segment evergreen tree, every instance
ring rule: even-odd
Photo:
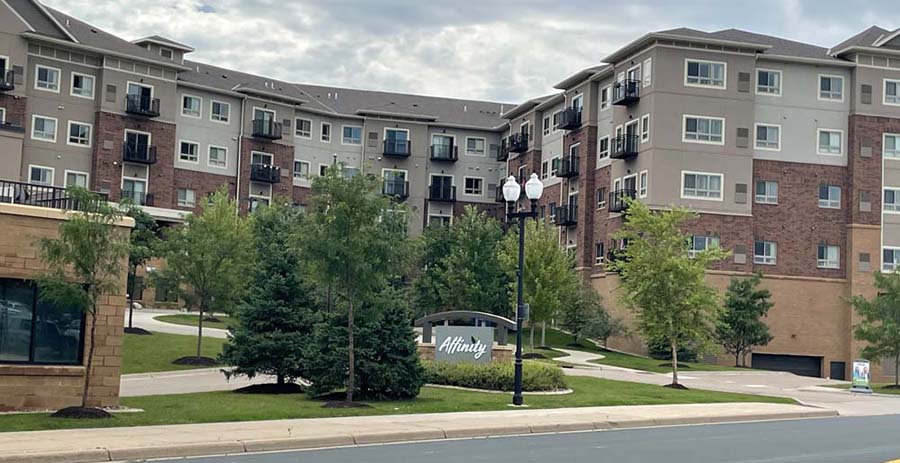
[[[716,329],[716,338],[726,351],[735,357],[735,366],[746,366],[746,355],[750,353],[753,347],[766,345],[773,339],[766,324],[761,320],[773,305],[770,301],[771,293],[765,289],[757,289],[761,279],[761,275],[757,274],[748,278],[734,278],[730,281],[725,298],[724,309]]]
[[[900,274],[876,272],[874,285],[877,291],[877,295],[873,299],[869,300],[859,295],[852,297],[850,301],[862,319],[854,328],[854,334],[855,338],[868,344],[861,351],[861,355],[871,360],[882,359],[894,360],[895,382],[892,388],[900,388]]]
[[[613,317],[604,309],[600,295],[591,287],[587,284],[583,284],[579,290],[565,303],[561,313],[561,326],[572,334],[576,343],[581,338],[599,341],[605,346],[609,337],[623,335],[626,331],[624,324],[621,320]]]

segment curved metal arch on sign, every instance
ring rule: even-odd
[[[506,345],[508,331],[516,332],[516,322],[507,318],[490,313],[475,311],[447,311],[443,312],[438,312],[415,320],[414,326],[423,328],[422,343],[430,343],[432,336],[432,327],[439,322],[443,322],[448,325],[450,320],[467,320],[491,322],[496,325],[498,332],[498,345]]]

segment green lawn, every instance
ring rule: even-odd
[[[192,356],[196,354],[196,336],[192,336],[156,333],[152,335],[139,335],[126,333],[124,341],[124,353],[122,374],[180,370],[198,368],[190,365],[174,365],[171,361],[184,356]],[[204,337],[202,344],[203,355],[209,357],[216,358],[221,351],[225,340],[221,339]]]
[[[893,384],[884,383],[886,384],[871,384],[874,393],[878,393],[885,394],[900,395],[900,389],[891,388],[887,390],[885,387]],[[850,389],[851,385],[849,384],[833,384],[831,385],[825,385],[825,387],[840,389]]]
[[[18,431],[94,427],[161,425],[194,423],[344,416],[497,410],[509,410],[510,395],[484,393],[425,387],[417,400],[370,402],[372,409],[345,409],[321,408],[321,402],[311,400],[302,394],[290,395],[251,395],[221,392],[123,398],[122,405],[140,408],[145,412],[119,414],[111,420],[87,420],[51,419],[45,414],[28,414],[0,416],[0,431]],[[526,396],[525,401],[532,408],[547,408],[692,403],[750,402],[795,403],[790,399],[697,390],[682,391],[651,385],[582,377],[568,377],[567,382],[575,393],[561,396]]]
[[[198,316],[195,314],[174,314],[172,315],[163,315],[154,317],[154,319],[162,322],[197,327],[198,325]],[[223,315],[219,315],[214,318],[218,318],[221,322],[204,321],[203,328],[229,329],[232,324],[236,323],[236,319]]]

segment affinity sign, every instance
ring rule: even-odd
[[[493,328],[489,327],[454,326],[437,326],[435,330],[435,361],[482,363],[490,363],[493,343]]]

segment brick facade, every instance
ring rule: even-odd
[[[179,169],[175,168],[173,189],[189,189],[194,191],[195,195],[195,207],[191,208],[178,206],[176,197],[176,204],[172,204],[174,208],[196,212],[201,212],[201,199],[215,192],[220,188],[224,187],[228,193],[230,197],[235,197],[236,191],[236,180],[235,176],[221,175],[184,169]]]
[[[288,198],[294,198],[294,189],[292,183],[292,169],[294,157],[294,148],[290,145],[253,138],[244,137],[241,141],[241,155],[240,166],[241,190],[238,198],[241,205],[241,210],[246,211],[249,205],[250,185],[250,169],[253,151],[271,154],[273,159],[273,164],[281,169],[280,181],[271,185],[271,198],[281,197]]]
[[[849,195],[851,199],[851,210],[850,223],[872,225],[881,225],[882,195],[882,151],[884,133],[900,133],[900,119],[859,115],[851,115],[849,119],[848,148],[848,179],[852,188]]]
[[[3,93],[0,93],[0,108],[4,108],[6,112],[5,118],[5,122],[20,127],[25,127],[26,119],[26,108],[27,98],[20,96],[16,96]]]

